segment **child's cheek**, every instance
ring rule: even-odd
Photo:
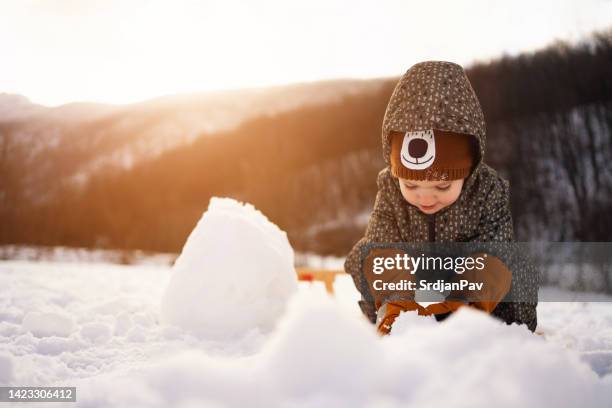
[[[461,190],[457,191],[452,191],[446,192],[442,195],[440,197],[440,201],[446,206],[450,205],[456,201],[459,195],[460,191]]]
[[[411,204],[416,205],[417,202],[415,193],[411,191],[405,190],[403,193],[405,200]]]

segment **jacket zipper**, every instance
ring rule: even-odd
[[[435,218],[436,214],[433,214],[428,217],[428,240],[431,242],[435,242]]]

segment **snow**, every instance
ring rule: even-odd
[[[227,200],[213,200],[187,241],[174,267],[149,265],[116,265],[104,263],[0,261],[0,385],[77,386],[77,406],[109,407],[291,406],[296,407],[343,406],[499,406],[503,407],[580,406],[590,407],[609,406],[612,394],[612,298],[603,296],[599,302],[545,302],[538,305],[539,335],[531,333],[523,326],[507,325],[480,312],[463,308],[443,322],[411,313],[399,315],[390,337],[379,337],[357,308],[358,294],[349,276],[339,276],[334,283],[335,297],[328,296],[321,282],[296,282],[291,249],[285,234],[252,207]],[[541,291],[542,296],[563,290],[545,287]],[[224,294],[217,297],[212,288]]]
[[[29,331],[38,337],[42,337],[54,335],[64,337],[68,337],[73,330],[74,325],[70,316],[53,313],[28,312],[24,317],[22,322],[22,326],[25,330]]]
[[[87,323],[83,325],[80,331],[81,337],[93,343],[104,343],[111,339],[112,334],[112,330],[109,324],[101,322],[93,322],[91,323]]]
[[[329,299],[320,283],[302,283],[270,332],[252,330],[224,339],[195,335],[180,327],[159,323],[160,300],[175,272],[167,267],[9,261],[0,263],[0,311],[13,304],[11,319],[0,319],[0,382],[4,385],[77,385],[79,406],[201,406],[208,402],[214,406],[252,405],[335,406],[398,406],[439,405],[449,402],[446,396],[465,395],[472,407],[491,400],[502,406],[576,405],[578,397],[582,406],[605,406],[612,396],[612,305],[608,302],[578,303],[543,303],[538,306],[540,336],[532,334],[522,326],[509,326],[478,313],[461,312],[439,324],[430,318],[408,314],[400,315],[391,337],[379,338],[369,323],[365,322],[355,303],[358,295],[349,276],[340,276],[334,284],[336,296]],[[68,334],[37,337],[23,325],[24,317],[47,308],[58,314],[70,314],[76,327]]]
[[[13,359],[11,355],[6,353],[0,353],[0,384],[7,384],[11,382],[13,377]]]
[[[270,331],[283,311],[288,300],[297,289],[297,276],[294,267],[294,254],[286,234],[250,204],[244,205],[232,199],[212,197],[208,208],[189,237],[173,268],[172,278],[163,297],[161,309],[161,322],[167,324],[173,324],[207,338],[230,339],[238,335],[243,335],[250,330]]]
[[[168,253],[148,253],[138,250],[115,250],[83,248],[71,248],[59,246],[55,247],[24,245],[0,245],[0,260],[19,260],[42,261],[65,262],[75,262],[79,263],[90,262],[101,263],[99,262],[112,263],[147,265],[172,265],[178,254]]]

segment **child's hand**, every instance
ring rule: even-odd
[[[381,335],[387,335],[391,330],[392,325],[401,312],[410,311],[417,311],[419,315],[430,315],[431,313],[413,300],[398,300],[385,303],[378,310],[376,326],[377,328],[377,332]]]
[[[426,307],[426,311],[430,314],[444,314],[455,311],[466,304],[465,302],[457,301],[450,301],[448,300],[443,302],[431,304]]]

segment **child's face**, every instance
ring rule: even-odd
[[[450,205],[456,201],[460,195],[462,188],[465,179],[450,180],[444,181],[422,181],[405,179],[399,178],[399,183],[402,194],[406,201],[415,206],[424,213],[428,214],[432,214]]]

